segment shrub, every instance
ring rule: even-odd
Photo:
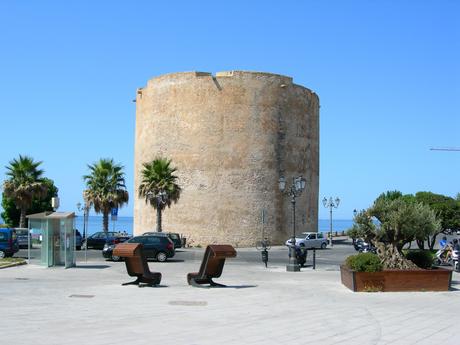
[[[346,266],[355,271],[362,272],[375,272],[380,271],[384,268],[379,258],[376,254],[370,253],[360,253],[360,254],[349,256],[346,260]]]
[[[410,251],[405,255],[406,259],[410,260],[411,261],[420,268],[424,269],[428,269],[432,267],[433,258],[430,252],[431,251],[419,250],[412,250],[414,251]]]

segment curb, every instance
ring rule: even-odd
[[[21,262],[16,262],[8,264],[9,265],[4,265],[0,266],[0,269],[2,269],[18,266],[27,264],[27,263],[25,260]]]

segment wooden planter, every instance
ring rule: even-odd
[[[451,283],[452,271],[441,268],[437,268],[429,270],[387,270],[379,272],[358,272],[350,270],[347,266],[341,265],[341,280],[343,284],[353,291],[358,292],[367,291],[365,292],[382,291],[386,292],[407,291],[448,291]]]

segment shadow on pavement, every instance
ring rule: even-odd
[[[102,269],[109,268],[112,266],[106,265],[78,265],[74,267],[78,269]]]
[[[353,245],[353,243],[346,238],[340,239],[335,239],[334,237],[333,242],[334,244],[349,245]]]

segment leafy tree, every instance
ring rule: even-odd
[[[3,195],[8,198],[10,198],[19,211],[19,227],[26,227],[26,213],[31,208],[34,199],[43,199],[46,195],[48,191],[47,185],[44,181],[43,175],[44,171],[38,168],[42,163],[41,161],[35,162],[32,157],[19,155],[19,159],[13,159],[6,168],[7,170],[7,180],[4,181],[3,186]]]
[[[178,170],[175,168],[171,167],[171,160],[159,157],[150,162],[144,163],[142,171],[141,170],[142,181],[139,187],[139,198],[145,198],[145,202],[150,204],[157,212],[157,231],[162,232],[162,212],[166,206],[171,207],[172,202],[177,203],[180,197],[181,189],[177,182],[178,177],[173,174]]]
[[[28,211],[29,215],[30,214],[38,213],[48,211],[52,211],[53,209],[51,205],[51,198],[58,196],[58,188],[54,185],[54,181],[47,178],[42,178],[43,182],[46,186],[47,191],[46,195],[42,199],[35,197],[32,200],[32,204]],[[18,227],[20,220],[20,210],[18,210],[14,202],[14,199],[6,196],[4,193],[2,196],[2,206],[4,210],[1,215],[2,218],[7,225],[13,227]]]
[[[120,208],[127,203],[129,199],[129,195],[126,189],[125,180],[125,176],[123,170],[123,166],[114,162],[113,159],[101,159],[97,162],[89,166],[90,174],[83,176],[83,178],[86,184],[86,188],[83,193],[83,197],[85,201],[90,207],[94,207],[95,213],[103,213],[103,231],[108,232],[109,214],[114,207]]]
[[[436,214],[441,223],[439,230],[434,234],[432,238],[429,237],[427,238],[430,249],[433,249],[436,240],[436,236],[447,229],[456,229],[460,228],[460,201],[450,197],[430,192],[419,192],[415,194],[415,198],[417,201],[429,206]],[[421,247],[420,242],[418,247]]]
[[[348,236],[355,240],[355,239],[360,238],[364,239],[367,243],[371,243],[375,236],[374,237],[376,226],[373,221],[366,211],[367,210],[362,210],[355,215],[354,219],[354,223],[352,227],[347,231]]]
[[[396,195],[387,193],[379,196],[371,207],[366,210],[359,213],[355,218],[355,227],[357,232],[374,243],[377,248],[377,252],[385,269],[413,269],[417,267],[414,264],[405,258],[402,251],[404,245],[418,239],[419,240],[424,239],[440,230],[440,222],[436,217],[435,212],[427,205],[417,202],[413,196],[405,196],[393,197]]]

